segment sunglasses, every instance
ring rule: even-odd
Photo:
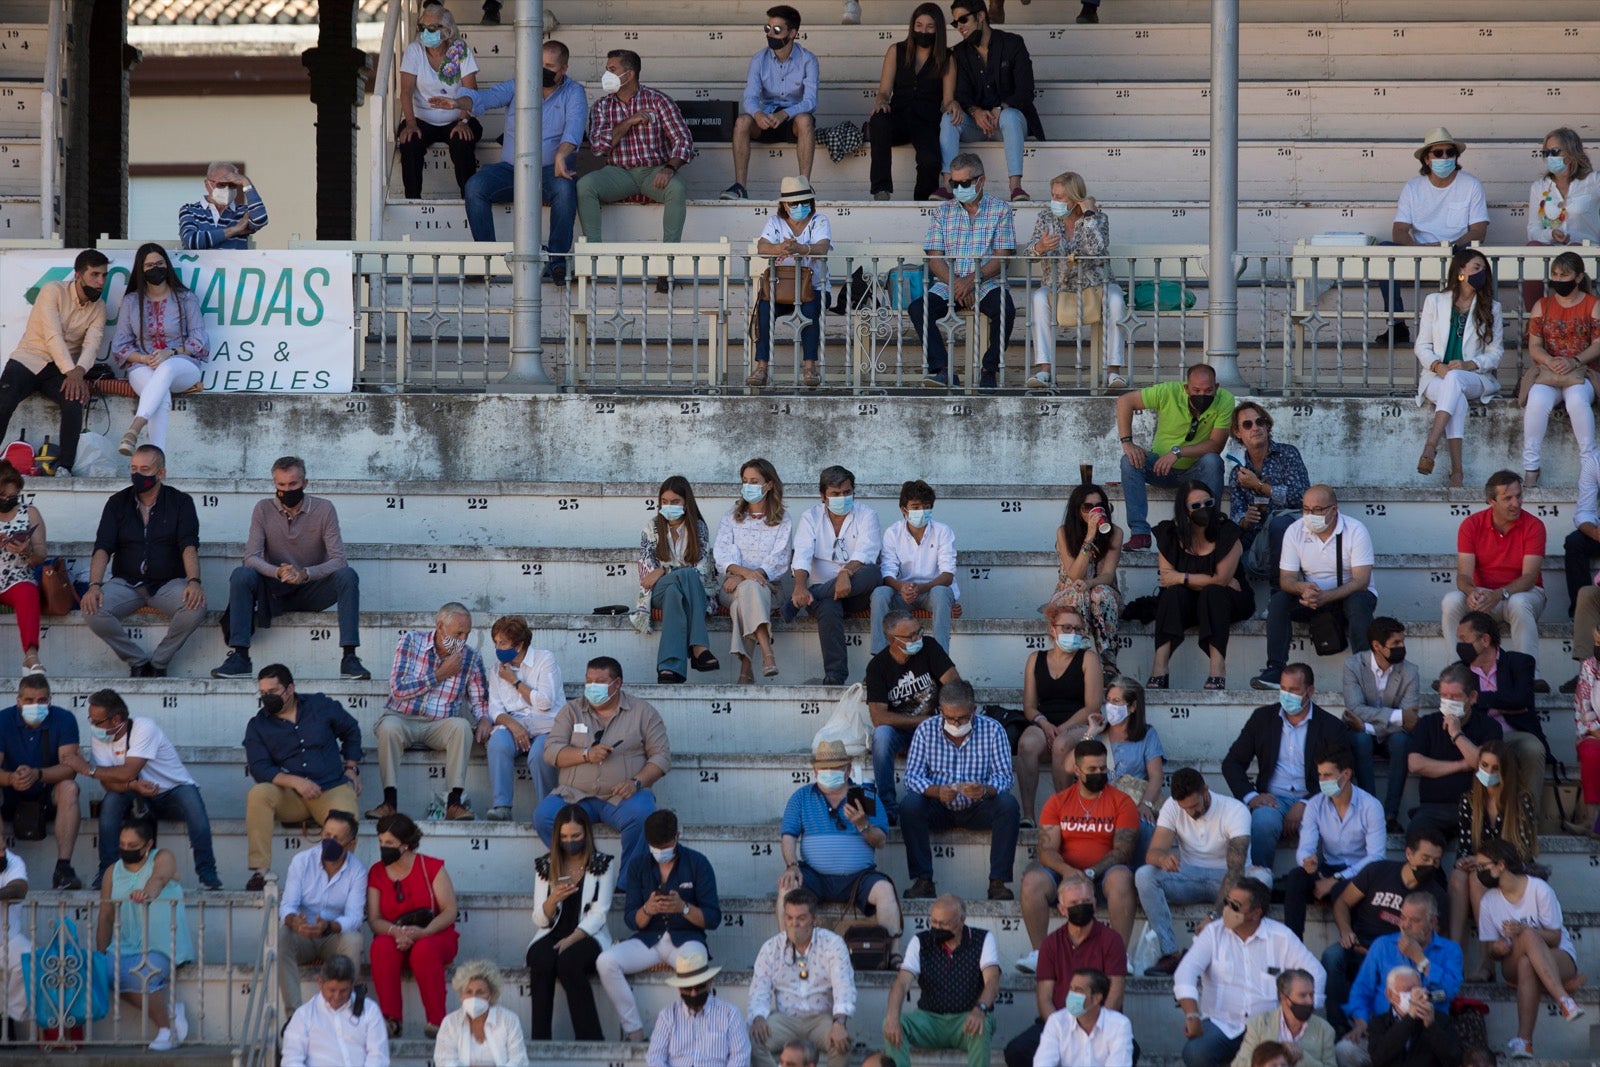
[[[1097,509],[1104,510],[1105,506],[1104,502],[1096,501],[1087,501],[1080,505],[1080,511],[1087,512],[1092,511]]]
[[[402,884],[399,880],[391,879],[392,884],[396,897],[397,902],[403,903],[406,899],[404,889]]]
[[[1547,159],[1562,156],[1564,150],[1559,149],[1542,149],[1537,154],[1542,157]]]
[[[1227,908],[1235,912],[1242,914],[1246,907],[1233,899],[1227,899],[1224,903]]]
[[[1192,512],[1207,508],[1213,507],[1215,503],[1214,498],[1207,498],[1203,500],[1190,502],[1186,506],[1188,511]]]
[[[768,36],[780,37],[789,32],[786,28],[779,26],[767,25],[762,28]]]
[[[953,188],[966,188],[974,186],[979,179],[975,177],[970,179],[960,180],[952,179],[950,183]]]
[[[1450,159],[1457,158],[1459,154],[1458,150],[1453,148],[1439,148],[1430,150],[1428,154],[1431,158],[1444,159]]]
[[[1256,419],[1242,419],[1239,424],[1241,429],[1249,430],[1259,426],[1270,429],[1273,424],[1271,420],[1266,418],[1260,418]]]
[[[952,24],[958,27],[963,25],[967,22],[974,19],[977,16],[971,12],[962,16],[952,18]]]
[[[899,641],[906,643],[911,643],[922,639],[924,631],[920,628],[913,634],[908,636],[898,635],[888,635]]]

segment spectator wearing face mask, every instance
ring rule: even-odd
[[[267,209],[258,191],[234,164],[219,161],[209,164],[204,182],[205,195],[202,200],[184,205],[179,212],[180,245],[186,250],[225,249],[244,249],[249,247],[249,236],[267,227],[269,219]]]
[[[472,49],[460,33],[451,12],[436,0],[423,4],[417,26],[417,38],[406,46],[401,62],[399,104],[403,119],[395,137],[401,160],[404,196],[408,199],[421,199],[427,149],[442,142],[448,146],[458,188],[462,191],[477,171],[476,146],[483,133],[480,122],[466,114],[458,114],[455,108],[434,106],[431,98],[447,96],[457,90],[476,90],[478,65]],[[510,148],[515,133],[508,128],[506,159],[515,157]]]
[[[723,968],[710,965],[705,951],[683,952],[676,963],[673,976],[666,979],[666,984],[678,991],[678,999],[658,1014],[646,1058],[646,1067],[748,1067],[752,1058],[752,1048],[740,1010],[713,992],[712,980]],[[792,1062],[787,1051],[794,1042],[785,1045],[784,1067]],[[814,1054],[808,1067],[816,1067]]]
[[[526,952],[532,1013],[531,1039],[545,1042],[552,1038],[555,993],[558,985],[564,990],[573,1032],[578,1041],[600,1041],[603,1037],[591,982],[599,956],[612,945],[608,919],[620,871],[614,857],[598,848],[590,819],[581,807],[568,804],[555,813],[551,852],[534,860],[534,934]]]
[[[1037,1053],[1033,1061],[1034,1067],[1132,1067],[1136,1048],[1130,1019],[1107,1005],[1110,979],[1100,971],[1086,968],[1075,971],[1063,1007],[1046,1021]]]
[[[819,476],[819,502],[802,514],[795,528],[792,567],[794,586],[790,599],[781,604],[780,613],[785,622],[792,622],[801,612],[815,615],[822,656],[825,685],[843,685],[848,675],[848,656],[843,623],[844,612],[870,609],[870,592],[880,584],[881,530],[876,512],[870,507],[855,507],[853,472],[835,464],[824,469]]]
[[[0,830],[13,829],[20,806],[36,809],[35,824],[42,835],[44,823],[53,821],[58,855],[52,879],[52,889],[80,890],[82,886],[70,863],[81,821],[76,767],[81,764],[79,725],[69,710],[52,704],[50,685],[41,673],[25,675],[18,684],[16,704],[0,712]]]
[[[1412,967],[1423,978],[1414,996],[1432,1000],[1438,1010],[1443,1011],[1461,988],[1463,954],[1459,945],[1439,934],[1437,903],[1432,893],[1418,892],[1407,895],[1401,905],[1399,931],[1374,940],[1350,989],[1344,1010],[1351,1027],[1337,1046],[1341,1065],[1360,1067],[1372,1056],[1368,1028],[1388,1007],[1385,991],[1387,977],[1395,967]]]
[[[735,123],[733,146],[734,183],[720,195],[723,200],[745,200],[751,141],[765,144],[796,143],[800,174],[809,180],[815,151],[815,116],[819,84],[819,64],[816,56],[798,42],[802,17],[795,7],[785,4],[772,7],[766,11],[766,47],[751,58],[741,104],[742,111]]]
[[[956,539],[951,527],[931,518],[937,496],[935,489],[921,479],[903,482],[898,500],[903,521],[891,525],[884,533],[880,569],[883,584],[872,593],[872,650],[875,655],[888,645],[883,630],[883,618],[892,609],[926,609],[930,612],[934,639],[948,652],[950,645],[951,620],[960,594],[956,578]]]
[[[202,370],[210,355],[206,326],[199,296],[184,284],[162,245],[149,242],[138,247],[118,314],[118,324],[110,348],[111,360],[140,398],[136,412],[117,448],[123,456],[132,456],[142,430],[148,429],[148,443],[165,448],[172,395],[185,392],[200,384]]]
[[[1335,1067],[1335,1031],[1328,1022],[1314,1014],[1315,985],[1312,976],[1303,969],[1291,968],[1278,973],[1276,984],[1278,1003],[1271,1009],[1250,1016],[1242,1043],[1232,1062],[1232,1067],[1250,1067],[1257,1048],[1265,1043],[1275,1041],[1298,1050],[1297,1067]]]
[[[897,1067],[909,1067],[912,1049],[957,1049],[967,1052],[968,1064],[988,1064],[994,1027],[992,1015],[999,990],[1001,970],[994,933],[967,925],[965,905],[959,897],[947,894],[934,901],[930,909],[929,928],[911,937],[889,996],[887,1012],[882,1028],[888,1060]],[[919,984],[920,994],[916,1011],[903,1010],[913,982]]]
[[[745,383],[756,389],[767,385],[774,335],[780,319],[786,324],[785,333],[791,338],[790,322],[798,326],[802,362],[801,383],[811,389],[823,383],[818,361],[821,332],[821,304],[828,285],[827,256],[832,247],[830,219],[817,211],[816,196],[807,176],[786,176],[781,181],[777,209],[767,220],[757,241],[757,253],[770,259],[760,276],[756,311],[756,341],[751,372]]]
[[[1158,551],[1158,592],[1154,625],[1154,652],[1148,689],[1170,688],[1169,663],[1189,628],[1195,628],[1201,649],[1209,657],[1204,689],[1217,692],[1226,688],[1225,669],[1231,626],[1248,618],[1254,612],[1254,596],[1241,564],[1240,530],[1217,506],[1218,491],[1198,480],[1181,482],[1174,497],[1174,517],[1157,525],[1154,535]]]
[[[1480,764],[1481,745],[1503,738],[1501,724],[1475,707],[1479,694],[1479,678],[1464,664],[1459,662],[1446,667],[1439,675],[1440,716],[1423,715],[1413,735],[1407,757],[1409,774],[1418,779],[1418,808],[1413,811],[1410,826],[1432,825],[1449,840],[1458,836],[1460,799],[1469,792]]]
[[[1110,389],[1126,389],[1124,332],[1121,323],[1125,309],[1122,291],[1108,271],[1109,219],[1087,191],[1083,177],[1068,170],[1050,180],[1051,198],[1046,209],[1039,213],[1026,249],[1031,255],[1046,257],[1040,286],[1031,296],[1030,315],[1035,347],[1033,371],[1025,384],[1031,389],[1051,388],[1059,326],[1074,330],[1080,325],[1100,325],[1106,345],[1106,386]]]
[[[889,644],[869,661],[864,677],[868,707],[873,726],[873,753],[874,781],[879,784],[879,796],[891,821],[898,818],[899,796],[894,786],[895,757],[908,751],[917,728],[936,711],[941,687],[960,678],[958,669],[938,642],[926,637],[919,623],[906,610],[889,611],[883,622]]]

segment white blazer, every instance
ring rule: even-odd
[[[1453,297],[1452,291],[1442,291],[1427,295],[1423,305],[1414,348],[1420,367],[1416,404],[1422,406],[1428,384],[1440,379],[1429,368],[1432,363],[1443,358],[1448,346]],[[1468,319],[1462,341],[1462,359],[1478,364],[1477,375],[1483,383],[1482,403],[1487,403],[1499,394],[1499,383],[1495,373],[1503,354],[1503,326],[1501,305],[1493,302],[1493,330],[1487,345],[1480,342],[1472,315],[1477,297],[1468,311]]]
[[[530,1063],[519,1018],[515,1013],[497,1005],[489,1007],[485,1022],[485,1041],[482,1049],[489,1054],[491,1062],[499,1067],[521,1067]],[[473,1038],[465,1010],[458,1008],[442,1020],[436,1039],[433,1055],[434,1067],[468,1067],[473,1061]]]
[[[611,855],[596,851],[586,871],[578,899],[582,902],[583,911],[578,926],[604,950],[613,944],[607,921],[616,885],[619,863]],[[535,897],[533,911],[534,933],[529,948],[551,932],[553,922],[545,916],[544,905],[551,892],[551,872],[549,853],[535,860]]]

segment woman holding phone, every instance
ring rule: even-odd
[[[1101,657],[1107,677],[1116,675],[1117,629],[1124,602],[1115,582],[1124,538],[1123,530],[1112,522],[1113,510],[1104,488],[1086,479],[1072,491],[1055,537],[1059,565],[1058,582],[1054,595],[1058,600],[1065,595],[1087,624],[1094,651]]]
[[[11,607],[15,613],[23,652],[23,675],[44,674],[45,669],[39,658],[41,604],[39,588],[34,578],[34,567],[44,562],[47,556],[46,532],[43,519],[35,505],[24,501],[22,476],[11,463],[0,460],[0,604]]]
[[[612,943],[607,920],[619,873],[614,857],[597,849],[590,820],[582,807],[568,803],[556,813],[551,836],[552,850],[535,861],[534,935],[527,951],[532,1009],[530,1038],[535,1041],[551,1041],[555,989],[558,982],[565,992],[575,1041],[604,1041],[590,979],[596,975],[596,959]]]

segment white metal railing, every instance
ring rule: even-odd
[[[392,141],[393,107],[400,88],[399,65],[409,34],[405,27],[409,25],[413,6],[405,3],[390,3],[386,16],[373,89],[368,98],[368,133],[370,149],[369,193],[369,239],[378,240],[383,236],[383,217],[387,196],[388,179],[393,160]]]
[[[233,1067],[259,1067],[276,1062],[276,1049],[283,1026],[280,984],[276,979],[277,969],[283,965],[278,957],[279,923],[278,912],[279,890],[276,875],[268,871],[263,892],[263,904],[259,927],[259,950],[252,969],[255,976],[246,1009],[242,1036],[234,1048]],[[298,967],[292,960],[288,965]]]

